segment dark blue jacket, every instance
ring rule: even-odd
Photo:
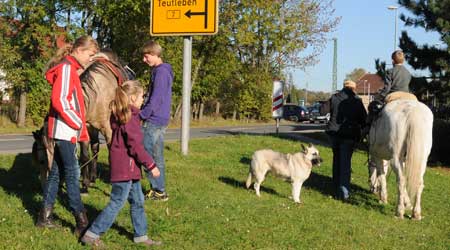
[[[143,134],[140,126],[139,109],[136,108],[130,105],[132,113],[131,119],[125,124],[120,124],[117,120],[114,115],[111,115],[110,121],[112,130],[112,135],[111,144],[109,148],[109,160],[111,171],[111,182],[116,182],[133,180],[137,180],[141,179],[141,173],[140,164],[150,170],[156,166],[152,158],[143,147]]]
[[[361,130],[364,125],[366,121],[367,113],[361,99],[350,89],[344,87],[342,90],[335,94],[330,98],[330,120],[327,126],[326,134],[338,136],[342,138],[349,139],[359,140],[361,135]]]
[[[170,118],[171,103],[172,89],[172,85],[174,76],[171,65],[166,63],[163,63],[153,68],[152,73],[151,81],[144,104],[141,110],[140,116],[142,120],[147,121],[153,124],[161,126],[167,126],[169,122]]]

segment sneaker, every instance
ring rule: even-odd
[[[103,242],[102,242],[100,238],[95,238],[91,237],[86,234],[85,233],[81,239],[81,242],[85,244],[91,246],[95,248],[104,248],[105,246]]]
[[[148,240],[142,241],[136,243],[141,244],[148,246],[158,246],[162,245],[162,242],[160,241],[155,241],[150,239],[146,239]]]
[[[169,198],[166,192],[159,192],[154,190],[150,190],[145,196],[146,199],[149,199],[157,201],[167,201]]]

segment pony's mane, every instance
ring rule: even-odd
[[[80,76],[81,84],[82,85],[86,108],[88,108],[91,102],[95,102],[101,93],[101,91],[108,87],[116,88],[118,83],[117,84],[117,79],[113,72],[109,69],[107,65],[98,60],[94,60],[99,58],[106,59],[119,69],[119,72],[124,72],[123,68],[119,62],[109,60],[109,58],[104,53],[100,53],[95,56],[93,61],[87,66]],[[101,80],[100,76],[103,78],[107,78],[107,81]]]

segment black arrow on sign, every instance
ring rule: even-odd
[[[208,11],[207,13],[208,9],[208,0],[205,0],[205,8],[204,12],[193,12],[190,10],[189,10],[184,14],[189,18],[191,18],[191,16],[196,15],[203,15],[204,17],[204,28],[207,29],[207,21]]]

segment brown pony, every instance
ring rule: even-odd
[[[90,140],[89,142],[80,142],[80,157],[79,159],[82,170],[83,187],[82,191],[87,192],[88,187],[97,179],[97,155],[99,151],[99,138],[98,130],[102,133],[107,143],[110,144],[112,131],[109,124],[110,114],[109,104],[114,98],[116,87],[120,85],[126,80],[133,78],[132,72],[126,70],[119,62],[117,55],[109,49],[103,50],[94,57],[92,62],[80,75],[86,111],[86,119]],[[41,184],[45,183],[48,173],[52,166],[53,158],[55,154],[53,141],[47,137],[47,131],[45,123],[41,130],[32,133],[35,139],[32,152],[33,161],[40,171]],[[90,160],[89,149],[90,144],[93,157]]]

